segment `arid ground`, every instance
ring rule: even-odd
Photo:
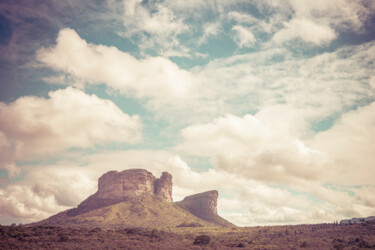
[[[160,229],[120,228],[113,230],[105,230],[98,228],[66,228],[47,226],[0,226],[0,249],[203,249],[233,249],[237,248],[250,249],[354,249],[375,248],[375,223],[365,223],[348,225],[326,224],[283,226],[265,226],[237,228],[178,227],[174,228]]]

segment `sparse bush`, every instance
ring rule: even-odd
[[[240,243],[236,246],[239,248],[243,248],[247,246],[243,243]]]
[[[334,247],[334,249],[339,250],[340,250],[344,249],[344,245],[342,244],[335,244]]]
[[[90,230],[91,233],[100,232],[102,231],[102,229],[98,227],[94,228]]]
[[[58,242],[64,242],[68,241],[68,236],[64,235],[60,235],[58,238]]]
[[[199,223],[195,223],[193,222],[191,223],[180,223],[182,224],[175,226],[178,227],[202,227],[204,226]]]
[[[201,235],[197,236],[194,240],[194,243],[192,244],[197,245],[208,245],[210,243],[211,239],[208,235]]]
[[[307,246],[307,242],[305,241],[299,246],[302,248],[308,247]]]

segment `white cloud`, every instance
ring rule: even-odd
[[[74,30],[70,29],[62,29],[59,34],[56,46],[49,48],[42,48],[37,53],[37,59],[47,66],[75,77],[87,84],[100,84],[104,83],[108,86],[123,93],[124,95],[133,96],[141,99],[154,98],[158,102],[168,102],[169,99],[177,98],[181,98],[187,94],[191,85],[192,77],[190,73],[181,69],[175,64],[169,60],[161,57],[152,57],[141,60],[138,60],[129,54],[119,51],[117,48],[91,44],[80,38]]]
[[[253,24],[257,22],[259,20],[250,15],[247,14],[234,11],[228,13],[228,18],[231,20],[233,20],[240,24]]]
[[[194,91],[194,102],[189,104],[191,108],[188,115],[194,114],[191,110],[198,112],[205,112],[205,116],[200,117],[200,121],[208,121],[207,118],[211,119],[228,113],[242,116],[247,113],[257,111],[269,106],[284,104],[299,109],[313,117],[310,122],[322,120],[342,111],[357,105],[365,99],[372,100],[375,96],[368,82],[373,74],[374,66],[372,62],[375,58],[375,43],[369,42],[361,45],[344,47],[333,52],[329,52],[309,58],[296,58],[284,48],[278,48],[220,59],[214,60],[204,66],[195,68],[193,71],[199,79],[198,91]]]
[[[200,156],[210,157],[214,168],[221,169],[227,172],[260,180],[265,180],[283,183],[300,178],[305,179],[316,179],[321,171],[320,164],[325,158],[324,154],[309,148],[299,139],[303,134],[306,125],[300,117],[296,116],[294,117],[289,115],[297,111],[277,107],[271,112],[261,112],[254,116],[250,115],[239,117],[230,115],[216,119],[212,122],[207,124],[193,125],[182,130],[182,135],[184,139],[183,143],[177,147],[181,151]],[[278,112],[279,116],[273,115]]]
[[[269,107],[253,115],[246,115],[242,117],[230,115],[218,118],[208,123],[192,125],[181,131],[183,142],[175,148],[182,154],[211,158],[212,166],[216,169],[250,179],[261,180],[284,185],[299,185],[312,187],[312,185],[328,183],[334,184],[367,186],[372,184],[372,178],[375,174],[373,166],[375,159],[375,149],[373,145],[375,138],[375,102],[368,105],[346,113],[330,128],[322,132],[316,133],[310,130],[310,125],[311,114],[285,106]],[[327,190],[314,186],[315,194],[326,199],[325,194]],[[307,191],[303,189],[299,191]]]
[[[375,101],[369,105],[358,108],[358,110],[352,111],[342,115],[342,116],[334,126],[328,130],[317,134],[312,144],[315,147],[325,151],[330,157],[330,167],[334,173],[328,170],[327,175],[332,179],[341,184],[356,185],[363,185],[372,184],[375,171],[373,164],[375,161],[375,149],[374,145],[375,137]]]
[[[237,44],[240,48],[247,47],[251,47],[255,44],[256,40],[255,36],[254,36],[250,30],[242,26],[238,25],[232,27],[232,30],[236,32],[234,39]]]
[[[0,223],[6,222],[7,218],[14,218],[16,221],[24,223],[32,222],[43,219],[61,211],[75,206],[89,195],[93,193],[96,188],[97,184],[96,180],[90,179],[90,172],[77,166],[76,167],[73,162],[67,165],[48,167],[39,166],[31,172],[20,182],[11,184],[4,189],[0,189]]]
[[[180,33],[186,29],[186,27],[181,19],[178,19],[171,10],[162,4],[153,4],[145,5],[141,3],[143,1],[136,0],[132,1],[124,1],[124,14],[123,21],[129,33],[145,32],[151,34],[155,34],[159,35],[163,34],[167,36]]]
[[[141,141],[141,123],[138,116],[130,116],[122,112],[115,104],[108,100],[101,99],[94,95],[88,95],[79,90],[69,87],[68,88],[51,92],[48,99],[29,96],[21,97],[10,104],[0,103],[0,142],[2,161],[3,167],[12,170],[9,166],[14,166],[12,161],[35,159],[40,156],[49,155],[74,147],[81,148],[88,148],[98,144],[105,144],[110,142],[127,143],[137,143]]]
[[[220,30],[220,23],[207,23],[203,25],[203,35],[199,41],[198,44],[200,45],[206,43],[208,38],[213,37],[215,37],[219,34]]]
[[[296,0],[289,0],[290,5],[294,11],[297,18],[307,18],[311,20],[319,20],[324,22],[338,29],[348,29],[352,30],[356,32],[360,32],[365,22],[374,14],[374,9],[372,5],[366,4],[360,0],[353,1],[349,0],[334,0],[330,1],[320,0],[315,1],[303,2]]]
[[[141,48],[141,52],[144,52],[149,49],[158,50],[158,54],[164,55],[166,51],[173,51],[180,48],[187,49],[187,48],[181,45],[177,35],[187,31],[188,27],[184,21],[184,15],[180,13],[176,13],[167,5],[163,2],[154,2],[142,3],[142,1],[136,0],[129,1],[125,0],[123,2],[124,12],[122,17],[122,21],[125,29],[125,31],[119,33],[130,39],[139,38],[141,42],[137,45]],[[171,56],[185,56],[180,54],[168,55]]]
[[[375,76],[372,76],[369,81],[369,84],[372,89],[375,89]]]
[[[375,102],[355,111],[347,112],[332,128],[317,134],[310,132],[304,116],[298,115],[292,117],[288,114],[297,114],[296,110],[281,109],[277,107],[267,111],[261,111],[254,115],[248,115],[241,117],[230,115],[218,118],[209,123],[192,125],[182,130],[183,142],[177,148],[181,154],[185,152],[189,155],[209,158],[216,172],[229,174],[235,179],[239,189],[236,194],[232,192],[223,208],[230,208],[238,212],[227,212],[227,218],[237,221],[242,225],[262,223],[297,223],[301,221],[312,223],[317,223],[321,221],[331,221],[347,217],[362,217],[371,215],[375,212],[372,201],[374,188],[372,178],[375,174],[373,167],[375,153],[373,143],[375,139],[374,112]],[[272,188],[265,186],[251,186],[255,182],[273,184]],[[248,188],[238,180],[246,180]],[[235,186],[222,189],[228,191]],[[291,200],[296,200],[293,204],[287,202]],[[240,208],[247,208],[248,213]]]
[[[298,38],[306,42],[311,43],[317,45],[322,45],[330,43],[332,40],[336,39],[337,36],[334,30],[328,26],[317,24],[310,20],[306,19],[292,19],[292,20],[284,24],[285,28],[278,31],[274,34],[273,39],[275,42],[280,43],[292,40]]]

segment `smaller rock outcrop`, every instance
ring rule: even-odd
[[[218,191],[213,190],[189,196],[185,197],[182,201],[175,203],[180,207],[188,211],[194,215],[204,220],[223,226],[235,226],[224,219],[217,214],[217,207]]]

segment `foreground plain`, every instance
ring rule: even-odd
[[[375,223],[366,223],[349,225],[327,224],[301,225],[290,226],[238,227],[229,228],[208,227],[180,227],[161,229],[121,228],[110,230],[106,230],[98,228],[66,228],[50,226],[0,226],[0,249],[203,249],[233,249],[237,248],[248,249],[364,249],[375,248]]]

